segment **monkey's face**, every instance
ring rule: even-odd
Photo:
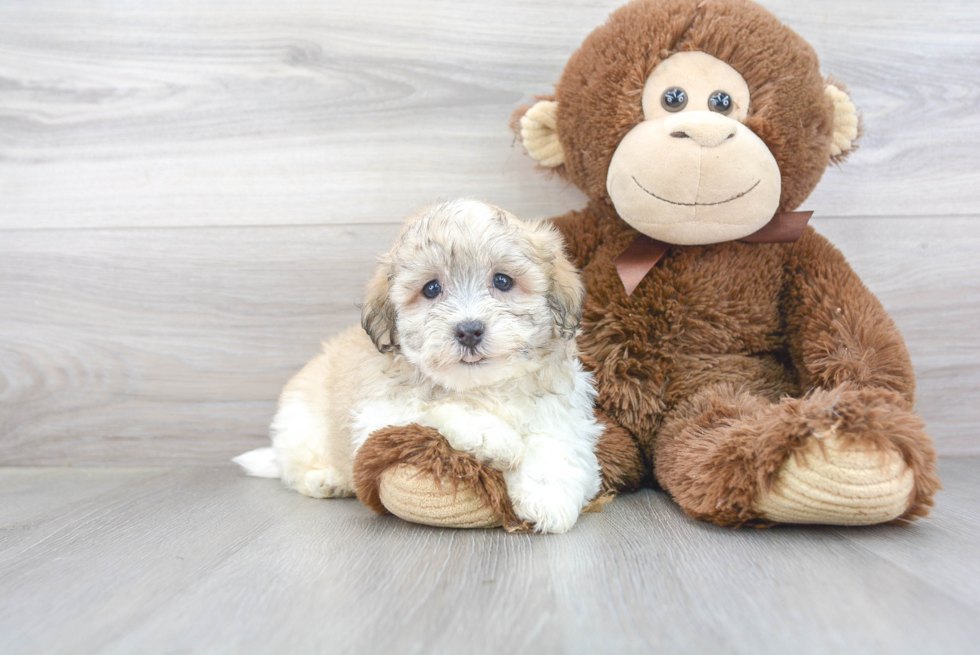
[[[857,112],[842,86],[822,76],[818,59],[810,45],[762,7],[750,2],[693,2],[686,0],[634,0],[612,14],[606,24],[593,31],[569,60],[553,95],[515,113],[524,147],[533,159],[575,184],[593,202],[613,205],[620,218],[654,239],[682,245],[706,244],[744,238],[766,224],[778,212],[792,212],[806,200],[830,163],[841,163],[854,148],[860,127]]]
[[[663,61],[647,79],[642,96],[643,120],[628,132],[615,150],[607,173],[606,188],[619,215],[637,230],[653,238],[672,244],[698,245],[739,239],[755,232],[772,219],[780,204],[781,172],[766,143],[744,125],[750,104],[749,89],[743,77],[729,65],[704,52],[681,52]]]

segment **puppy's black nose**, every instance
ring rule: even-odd
[[[479,321],[467,321],[457,324],[455,331],[455,335],[458,342],[462,345],[468,348],[473,348],[481,342],[485,329],[485,325]]]

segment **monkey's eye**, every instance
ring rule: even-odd
[[[513,279],[506,275],[498,273],[494,275],[493,282],[493,286],[497,289],[503,291],[509,291],[513,286]]]
[[[426,298],[431,299],[435,298],[442,292],[442,288],[440,283],[436,280],[432,280],[426,284],[423,288],[422,293]]]
[[[716,112],[727,115],[733,110],[734,106],[731,97],[727,92],[718,90],[709,97],[708,103],[710,110]]]
[[[661,101],[663,108],[670,112],[676,112],[680,111],[686,106],[688,99],[685,91],[678,87],[673,87],[664,92]]]

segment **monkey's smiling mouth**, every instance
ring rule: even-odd
[[[725,200],[715,202],[703,203],[696,202],[692,203],[676,202],[662,197],[648,190],[633,176],[632,179],[637,186],[646,193],[664,202],[675,205],[692,207],[695,206],[712,206],[724,204],[740,198],[746,195],[756,188],[760,184],[761,179],[756,181],[753,185],[746,190],[735,195]]]

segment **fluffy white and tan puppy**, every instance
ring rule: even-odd
[[[581,510],[600,490],[600,472],[594,449],[602,430],[593,417],[594,391],[590,374],[582,370],[573,337],[581,314],[584,288],[564,254],[561,236],[548,223],[524,223],[505,211],[476,201],[458,200],[428,207],[409,219],[394,247],[383,257],[364,298],[361,327],[352,328],[324,344],[323,352],[306,365],[284,388],[271,429],[273,447],[248,452],[235,459],[249,474],[281,478],[288,486],[308,496],[322,498],[354,495],[352,465],[354,454],[372,432],[385,427],[415,423],[437,429],[455,449],[468,453],[502,471],[517,517],[532,523],[539,532],[564,532],[573,526]]]

